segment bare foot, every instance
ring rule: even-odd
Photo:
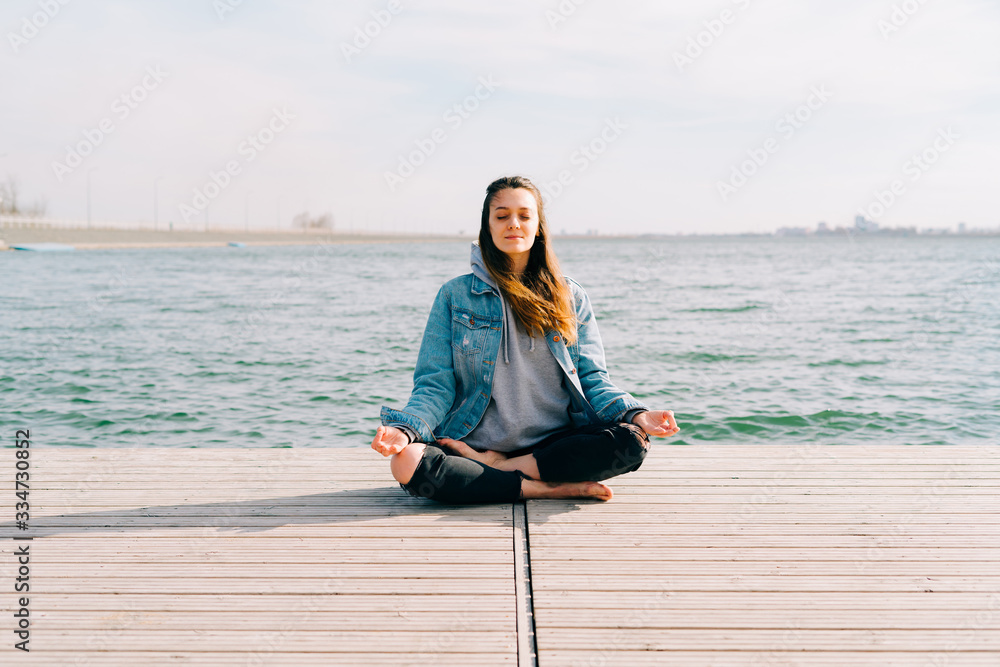
[[[552,498],[574,498],[589,497],[604,501],[610,500],[613,496],[611,488],[600,482],[570,482],[564,483],[546,482],[528,479],[522,479],[521,488],[521,494],[523,499]]]
[[[463,442],[448,438],[440,438],[436,442],[454,451],[461,456],[472,459],[491,467],[499,468],[503,461],[507,460],[508,456],[498,451],[489,450],[482,452],[475,450]]]

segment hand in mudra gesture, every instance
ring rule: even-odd
[[[674,418],[673,411],[648,411],[640,413],[633,418],[632,423],[641,427],[648,435],[658,437],[667,437],[675,435],[680,430]]]
[[[372,443],[372,448],[387,457],[395,454],[403,450],[409,443],[409,439],[403,431],[395,427],[379,425]]]

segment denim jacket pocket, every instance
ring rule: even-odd
[[[457,308],[452,308],[452,347],[458,352],[465,355],[470,355],[482,352],[487,334],[491,321],[489,317],[478,315],[468,310]]]

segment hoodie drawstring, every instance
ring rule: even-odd
[[[497,292],[500,296],[503,317],[502,330],[502,342],[504,349],[504,362],[509,365],[509,355],[508,351],[509,345],[509,336],[507,319],[507,306],[501,290],[497,287]]]

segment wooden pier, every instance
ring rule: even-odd
[[[530,501],[512,505],[450,506],[408,496],[391,477],[387,460],[368,448],[286,449],[89,449],[36,447],[31,450],[31,513],[28,530],[15,530],[13,473],[8,474],[0,526],[0,665],[508,665],[521,667],[774,666],[982,667],[1000,665],[1000,446],[679,446],[656,440],[641,469],[607,481],[616,494],[612,501]],[[29,597],[30,653],[15,650],[18,599]],[[30,550],[30,593],[13,592],[19,569],[15,549]]]

